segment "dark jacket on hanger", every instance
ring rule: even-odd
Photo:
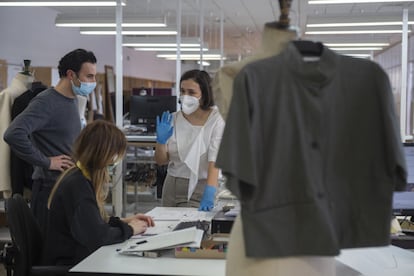
[[[33,166],[20,158],[11,150],[11,163],[10,167],[11,171],[11,176],[12,194],[18,193],[23,194],[24,187],[31,189],[32,185]],[[32,99],[38,94],[48,87],[40,82],[33,82],[31,88],[15,99],[15,100],[12,106],[11,115],[12,120],[24,110]]]
[[[288,46],[280,55],[246,65],[237,76],[234,85],[238,97],[233,97],[216,165],[220,167],[227,178],[227,186],[241,201],[241,211],[247,256],[260,258],[309,255],[330,256],[339,254],[339,249],[348,248],[388,245],[390,240],[390,228],[393,190],[403,191],[406,184],[406,167],[390,83],[386,74],[375,62],[338,55],[324,46],[320,57],[306,63],[292,42]]]

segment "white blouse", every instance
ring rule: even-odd
[[[174,132],[172,136],[168,141],[167,146],[170,161],[168,167],[168,174],[174,177],[186,178],[190,180],[188,198],[190,198],[198,181],[207,179],[208,167],[208,162],[215,162],[219,148],[225,124],[217,108],[214,108],[210,114],[206,122],[203,126],[197,126],[193,125],[185,119],[181,111],[173,113],[173,120]]]

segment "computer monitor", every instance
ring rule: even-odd
[[[111,102],[113,115],[115,120],[116,120],[116,98],[115,93],[110,93]],[[129,104],[128,99],[124,94],[122,98],[123,108],[123,116],[127,113],[129,112],[129,108],[130,108]]]
[[[156,117],[157,115],[161,116],[164,111],[176,112],[177,106],[177,100],[176,96],[144,96],[132,95],[130,98],[130,120],[132,125],[145,125],[148,132],[155,132]]]
[[[405,159],[406,159],[407,173],[407,191],[414,191],[414,143],[405,143],[403,144]]]
[[[404,143],[403,145],[404,153],[406,161],[407,177],[407,187],[406,191],[402,192],[394,192],[393,199],[393,211],[394,215],[410,216],[414,216],[414,143]]]

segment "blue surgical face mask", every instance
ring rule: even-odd
[[[74,85],[73,81],[71,81],[72,87],[73,92],[77,95],[83,96],[87,96],[94,90],[96,86],[96,82],[82,82],[78,79],[80,83],[80,85],[79,87]]]

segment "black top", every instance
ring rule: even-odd
[[[65,177],[56,191],[49,212],[49,220],[47,232],[45,239],[44,256],[44,261],[46,265],[73,265],[79,262],[101,246],[122,242],[131,237],[134,232],[131,227],[116,217],[111,217],[108,224],[101,217],[95,196],[94,189],[90,182],[82,174],[78,168]]]

